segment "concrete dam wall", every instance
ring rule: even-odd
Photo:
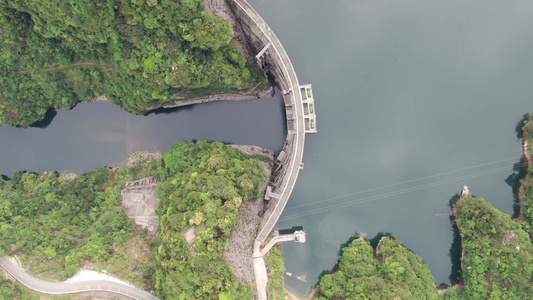
[[[287,137],[283,148],[276,160],[276,165],[265,195],[266,206],[262,222],[256,240],[263,243],[271,232],[283,210],[289,198],[298,176],[299,171],[303,166],[302,160],[306,133],[316,132],[316,116],[314,110],[314,102],[310,85],[301,87],[289,58],[285,50],[278,39],[267,24],[253,8],[244,0],[226,0],[233,12],[235,19],[242,30],[249,48],[256,54],[255,59],[259,66],[265,73],[269,73],[283,94],[287,120]]]

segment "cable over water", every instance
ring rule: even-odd
[[[435,182],[389,192],[357,199],[342,203],[335,204],[320,208],[304,212],[294,213],[280,217],[280,221],[284,221],[302,217],[314,214],[326,212],[334,209],[347,207],[359,204],[378,200],[403,194],[421,190],[446,184],[465,180],[488,175],[504,171],[511,171],[516,167],[521,167],[525,166],[525,163],[518,163],[511,167],[509,166],[495,168],[471,174],[459,176],[451,179],[442,180]],[[365,193],[379,190],[426,179],[453,173],[461,171],[468,170],[497,163],[519,158],[522,156],[517,156],[469,167],[453,170],[402,182],[379,187],[367,190],[334,197],[321,200],[288,208],[284,211],[288,211],[291,209],[299,208],[316,204],[323,203],[339,199],[346,198]]]

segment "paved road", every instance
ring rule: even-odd
[[[123,284],[117,282],[105,280],[92,280],[77,282],[50,282],[37,279],[33,277],[17,266],[13,264],[9,257],[0,257],[0,267],[4,269],[23,285],[35,291],[46,294],[55,295],[69,294],[73,293],[86,292],[102,291],[115,293],[130,297],[130,298],[140,300],[157,300],[158,298],[145,291]]]
[[[288,133],[288,135],[295,135],[294,144],[289,155],[291,156],[283,182],[279,192],[280,198],[274,209],[257,236],[257,240],[263,243],[266,239],[274,227],[284,209],[291,194],[297,179],[303,157],[304,150],[305,134],[304,114],[299,82],[288,55],[279,40],[267,24],[255,10],[244,0],[234,0],[237,5],[251,18],[271,44],[270,51],[271,55],[277,59],[280,63],[281,69],[287,80],[288,85],[293,91],[289,94],[293,107],[293,111],[295,119],[295,133]]]

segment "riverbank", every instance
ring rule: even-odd
[[[171,98],[174,102],[173,104],[166,104],[159,106],[154,106],[147,109],[146,114],[154,110],[162,108],[166,109],[186,106],[217,101],[243,101],[256,99],[269,98],[273,97],[275,94],[275,89],[266,79],[262,82],[260,82],[241,93],[215,93],[197,97],[187,98],[184,96],[176,95]],[[109,101],[105,95],[101,95],[87,102],[94,102]]]
[[[131,167],[141,162],[151,162],[161,158],[162,156],[161,151],[135,151],[130,154],[125,162],[108,167],[113,171],[119,168],[125,166]],[[73,172],[69,171],[61,172],[59,179],[66,181],[72,181],[76,179],[80,174]],[[48,172],[44,172],[45,175]]]

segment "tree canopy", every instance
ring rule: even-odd
[[[17,254],[32,273],[48,279],[64,279],[76,273],[80,267],[89,264],[108,271],[148,289],[155,289],[162,299],[253,299],[251,286],[238,284],[235,275],[224,259],[222,255],[238,225],[238,212],[242,202],[258,198],[261,185],[267,176],[257,158],[248,156],[239,150],[217,143],[200,142],[175,144],[160,160],[142,162],[130,167],[96,169],[71,181],[64,180],[55,172],[40,175],[26,172],[16,172],[8,179],[0,179],[0,255]],[[126,181],[154,175],[159,181],[156,192],[160,200],[157,211],[160,227],[156,237],[150,238],[127,218],[121,205],[120,192]],[[196,241],[189,246],[183,235],[183,230],[195,226]],[[13,292],[12,285],[0,282],[0,293],[7,294]],[[131,248],[138,248],[133,257]]]
[[[212,144],[201,142],[196,144],[186,143],[178,144],[171,148],[164,156],[159,170],[161,178],[167,179],[157,187],[157,195],[161,200],[158,212],[161,226],[158,237],[159,246],[156,255],[158,269],[156,286],[160,296],[166,299],[214,299],[218,296],[230,299],[252,299],[253,295],[250,286],[237,285],[235,275],[223,259],[222,253],[228,246],[228,242],[238,224],[238,212],[241,202],[259,198],[259,189],[266,176],[257,159],[248,157],[237,149],[227,148],[219,143]],[[182,236],[182,232],[195,225],[196,240],[190,248]]]
[[[475,197],[466,197],[458,200],[455,205],[456,213],[455,219],[460,233],[463,256],[461,260],[461,268],[465,286],[461,296],[465,299],[529,299],[533,293],[533,247],[527,233],[521,227],[519,222],[514,221],[507,215],[494,208],[491,204],[481,198]]]
[[[358,238],[342,249],[342,255],[338,263],[338,267],[333,273],[322,276],[319,286],[319,293],[316,299],[435,299],[439,297],[434,283],[434,279],[428,268],[422,261],[420,257],[403,247],[401,242],[384,236],[381,240],[376,253],[369,242],[362,238]]]
[[[184,98],[208,93],[234,91],[245,88],[260,79],[257,68],[247,64],[240,47],[232,38],[233,33],[231,24],[217,16],[206,13],[202,0],[114,0],[92,1],[88,0],[66,1],[57,0],[39,1],[22,0],[16,1],[0,0],[0,74],[2,85],[0,92],[0,125],[28,125],[43,118],[48,108],[52,107],[69,109],[78,101],[88,101],[102,94],[128,111],[135,113],[142,113],[159,106],[173,102],[172,97],[177,95]]]

